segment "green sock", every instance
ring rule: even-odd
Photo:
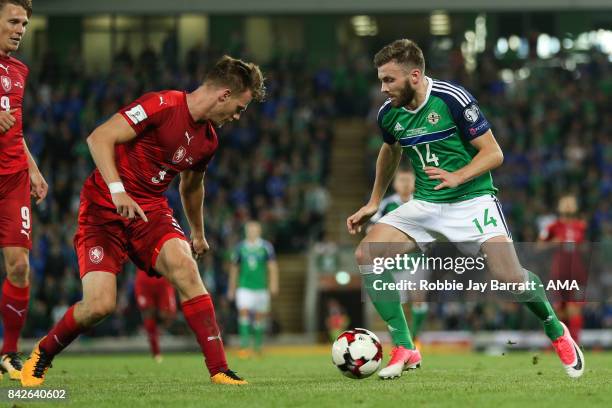
[[[529,291],[524,291],[521,293],[513,293],[516,299],[527,307],[543,324],[544,330],[549,339],[554,340],[561,336],[564,330],[559,320],[556,315],[552,306],[548,300],[542,283],[539,277],[530,271],[525,270],[528,274],[530,282],[535,282],[535,290]]]
[[[245,349],[249,347],[250,339],[250,322],[248,318],[246,319],[239,318],[238,327],[239,336],[240,342],[240,348]]]
[[[412,324],[411,331],[413,338],[417,338],[419,334],[428,312],[428,307],[427,303],[421,302],[421,303],[412,305],[411,308]]]
[[[254,322],[253,326],[254,340],[254,348],[256,352],[260,352],[262,347],[264,335],[265,327],[265,322],[261,321],[263,322]]]
[[[393,344],[397,346],[403,346],[409,349],[415,349],[400,300],[399,293],[395,290],[376,290],[373,283],[378,280],[388,283],[395,283],[394,279],[390,271],[386,271],[381,274],[373,274],[371,265],[359,267],[362,274],[363,283],[370,298],[377,312],[386,323],[392,339]]]

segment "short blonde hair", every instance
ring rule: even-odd
[[[249,89],[252,93],[253,99],[260,102],[265,99],[266,91],[263,74],[260,69],[256,64],[247,62],[225,55],[220,58],[206,75],[204,81],[221,86],[226,86],[234,93],[240,94]]]

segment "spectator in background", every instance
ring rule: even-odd
[[[247,216],[259,220],[266,234],[279,252],[303,250],[323,230],[324,220],[308,225],[302,221],[314,210],[315,220],[321,212],[312,205],[312,185],[327,192],[333,120],[341,115],[358,114],[369,108],[369,126],[374,126],[381,95],[378,83],[363,84],[360,61],[364,55],[343,51],[343,56],[310,69],[303,53],[279,53],[264,67],[268,77],[269,99],[263,106],[248,110],[249,136],[239,147],[223,146],[209,167],[206,181],[209,242],[216,248],[230,248],[238,239],[241,221]],[[587,223],[587,238],[591,240],[610,239],[609,225],[612,221],[612,211],[609,204],[612,187],[612,117],[608,114],[612,92],[610,65],[606,56],[593,52],[588,63],[578,65],[575,71],[538,65],[538,61],[525,61],[523,67],[529,68],[531,75],[508,86],[499,76],[500,64],[489,50],[484,53],[475,73],[465,72],[460,52],[453,50],[449,64],[440,64],[440,69],[450,69],[443,74],[433,69],[433,75],[468,83],[479,95],[505,154],[504,171],[493,175],[517,242],[536,239],[537,218],[554,208],[559,197],[569,191],[576,193]],[[78,199],[78,188],[93,168],[84,141],[85,135],[124,104],[145,91],[166,88],[194,89],[205,72],[205,67],[219,55],[217,51],[202,44],[195,45],[175,67],[165,64],[157,77],[138,75],[146,69],[125,43],[116,56],[110,72],[67,71],[52,48],[31,72],[24,99],[34,101],[24,106],[24,136],[43,173],[50,175],[50,197],[33,214],[35,248],[32,252],[33,275],[41,279],[33,286],[44,287],[48,284],[43,273],[48,259],[50,238],[56,236],[69,243],[73,237]],[[40,301],[44,296],[43,290],[33,289],[33,307],[42,317],[24,328],[24,336],[40,335],[50,318],[50,311]],[[225,292],[227,276],[224,272],[222,254],[215,253],[213,270],[219,293]],[[290,186],[281,197],[273,196],[266,190],[270,180],[276,177]],[[301,239],[286,239],[294,225],[307,226]],[[162,48],[160,62],[172,52],[173,39],[169,37]],[[367,141],[376,152],[380,145],[379,134],[373,131]],[[235,189],[245,194],[236,205],[228,200]],[[62,203],[71,203],[68,208],[60,207],[54,188],[59,184]],[[222,139],[235,131],[233,124],[219,131]],[[79,290],[65,288],[72,301],[79,298]],[[65,259],[72,277],[76,277],[73,260]],[[238,50],[245,47],[237,33],[234,42]],[[76,48],[72,52],[71,61],[82,59]],[[294,167],[275,169],[280,161]],[[304,178],[289,180],[297,170]],[[580,75],[580,86],[573,85],[575,75]],[[594,317],[584,324],[602,324]],[[557,127],[547,124],[553,119],[559,123]],[[593,312],[589,316],[602,316],[604,312]],[[366,72],[366,78],[375,79],[371,72]],[[167,194],[177,195],[175,186]],[[245,175],[234,180],[234,174]]]

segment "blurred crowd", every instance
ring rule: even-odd
[[[271,241],[279,253],[303,250],[321,235],[329,199],[326,187],[332,130],[334,90],[298,57],[287,56],[275,59],[262,67],[266,78],[268,98],[261,104],[252,103],[239,121],[218,129],[220,147],[205,175],[205,234],[212,250],[199,267],[211,293],[225,294],[227,281],[225,272],[230,252],[242,237],[242,226],[246,220],[255,219],[262,223],[265,238]],[[33,248],[31,254],[32,276],[32,304],[24,336],[41,335],[65,311],[66,307],[80,299],[80,285],[77,262],[71,241],[76,227],[80,191],[84,180],[94,168],[86,143],[88,134],[122,107],[146,92],[164,89],[193,90],[199,85],[207,67],[222,55],[220,51],[199,46],[193,48],[182,63],[177,63],[176,48],[166,41],[160,55],[148,47],[138,56],[123,48],[115,57],[111,72],[86,76],[83,62],[78,52],[72,52],[65,64],[59,64],[57,56],[50,52],[40,61],[33,61],[25,96],[24,131],[28,145],[50,186],[49,194],[44,203],[34,209]],[[95,334],[124,334],[136,329],[138,318],[133,295],[133,265],[126,265],[126,272],[120,275],[117,313],[95,329]],[[177,178],[166,195],[186,233],[188,225],[182,214]],[[231,310],[224,299],[220,299],[219,313],[223,315]],[[232,55],[249,59],[238,47]]]
[[[261,67],[267,79],[268,98],[263,104],[252,104],[240,121],[219,129],[220,147],[206,174],[205,226],[212,252],[199,266],[210,292],[224,295],[227,283],[225,271],[231,249],[242,237],[241,225],[250,218],[261,221],[265,238],[271,241],[279,253],[303,251],[324,236],[324,220],[330,199],[326,184],[330,164],[333,118],[345,116],[366,117],[369,129],[367,163],[372,180],[375,160],[382,141],[374,119],[383,99],[369,53],[337,56],[334,61],[308,62],[303,54],[279,54]],[[529,74],[511,82],[501,79],[500,67],[491,53],[482,53],[475,72],[468,73],[460,52],[452,51],[428,61],[428,76],[457,81],[473,93],[492,125],[493,131],[505,154],[505,165],[493,175],[515,241],[535,241],[544,221],[554,213],[559,196],[574,192],[579,199],[581,215],[588,223],[588,239],[612,244],[612,211],[610,207],[612,184],[612,117],[610,113],[612,84],[609,60],[595,53],[574,70],[536,60],[524,60],[522,68]],[[62,64],[53,51],[30,63],[31,72],[25,94],[24,127],[27,143],[49,184],[51,190],[46,201],[34,210],[32,265],[32,301],[24,336],[41,336],[80,296],[80,283],[72,239],[76,226],[80,188],[94,167],[84,140],[90,132],[122,107],[149,90],[197,88],[207,66],[219,57],[222,51],[197,45],[181,61],[177,55],[176,38],[169,36],[159,53],[147,46],[138,56],[124,48],[115,55],[111,72],[87,75],[80,52],[73,50]],[[126,265],[126,273],[119,275],[118,312],[94,330],[96,335],[132,333],[139,321],[133,295],[133,265]],[[433,327],[495,327],[510,318],[507,309],[492,311],[484,304],[458,313],[449,306],[431,310]],[[167,196],[182,226],[187,230],[175,181]],[[234,322],[228,302],[220,295],[217,300],[221,322]],[[238,37],[234,46],[224,52],[250,60],[248,52]],[[604,305],[591,312],[593,322],[601,322]]]

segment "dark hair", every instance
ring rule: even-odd
[[[32,14],[32,1],[30,0],[0,0],[0,10],[4,9],[5,5],[7,4],[11,4],[15,5],[20,6],[25,9],[27,13],[27,17],[30,18]]]
[[[374,63],[377,68],[389,62],[394,61],[399,64],[420,69],[424,74],[425,68],[425,61],[422,50],[419,47],[414,41],[407,39],[399,39],[383,47],[374,57]]]
[[[252,93],[253,99],[257,101],[264,101],[266,92],[263,75],[259,67],[253,63],[247,63],[241,60],[225,55],[217,61],[210,71],[206,75],[203,81],[222,86],[226,86],[234,93],[240,94],[249,89]]]

